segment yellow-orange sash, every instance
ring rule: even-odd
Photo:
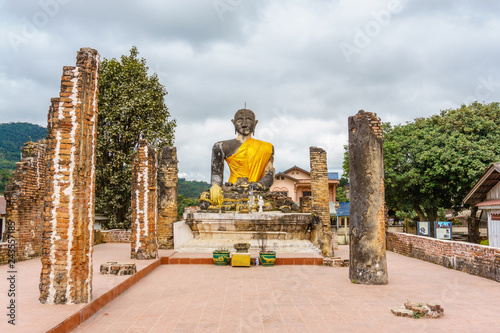
[[[250,182],[257,182],[263,177],[266,166],[272,154],[273,149],[270,143],[250,138],[249,138],[239,147],[236,153],[226,158],[230,171],[230,175],[229,182],[234,184],[239,177],[247,177]]]

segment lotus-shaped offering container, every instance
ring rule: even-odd
[[[234,245],[234,247],[237,251],[237,253],[247,253],[252,244],[249,243],[238,243]]]

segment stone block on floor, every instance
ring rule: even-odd
[[[132,275],[136,273],[137,271],[136,264],[134,263],[122,263],[112,262],[108,262],[104,264],[101,264],[100,269],[100,274],[107,275]]]
[[[397,316],[417,318],[430,318],[434,319],[442,317],[444,314],[444,309],[439,304],[431,303],[420,303],[407,301],[403,306],[392,308],[391,312]]]

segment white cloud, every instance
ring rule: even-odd
[[[169,92],[165,100],[172,116],[177,119],[176,140],[180,163],[180,174],[190,179],[209,180],[211,146],[216,141],[234,137],[230,118],[245,104],[255,111],[259,120],[256,137],[273,143],[276,151],[275,165],[278,172],[295,165],[309,169],[309,146],[318,146],[327,150],[329,170],[339,171],[342,163],[343,145],[347,143],[347,118],[361,109],[377,113],[384,122],[402,123],[437,113],[442,109],[458,107],[472,98],[487,102],[500,100],[500,45],[495,42],[500,31],[497,14],[500,4],[489,1],[457,1],[444,3],[432,1],[399,1],[401,12],[391,14],[387,22],[379,21],[392,2],[388,0],[290,1],[220,1],[231,5],[218,13],[213,1],[127,1],[115,2],[46,0],[61,3],[56,13],[15,51],[8,39],[8,33],[22,34],[23,24],[43,9],[37,0],[0,2],[1,47],[0,62],[0,122],[23,121],[45,124],[50,98],[58,96],[62,66],[74,65],[76,52],[86,46],[96,48],[104,58],[118,58],[135,45]],[[348,62],[340,47],[342,43],[354,44],[358,32],[369,34],[369,41]]]

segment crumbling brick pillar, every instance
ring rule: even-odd
[[[177,194],[178,172],[178,165],[176,149],[175,147],[163,147],[159,153],[158,174],[158,188],[159,192],[158,201],[158,243],[160,249],[174,249],[173,236],[173,223],[177,221]]]
[[[304,197],[304,196],[299,198],[300,208],[300,212],[303,213],[311,213],[312,211],[312,204],[311,197],[309,196]]]
[[[42,140],[37,143],[31,142],[26,142],[22,148],[22,156],[21,161],[16,164],[16,169],[10,181],[7,185],[4,193],[6,201],[6,225],[13,224],[15,228],[13,233],[8,235],[16,240],[16,253],[15,257],[17,261],[26,260],[40,256],[42,251],[42,229],[44,217],[44,200],[46,188],[46,175],[47,169],[45,157],[45,141]]]
[[[158,250],[157,227],[157,156],[156,149],[153,145],[149,145],[146,139],[140,139],[138,151],[134,154],[132,164],[132,209],[131,242],[131,259],[152,259],[157,258]]]
[[[47,154],[48,165],[47,192],[45,199],[45,217],[43,229],[42,267],[40,289],[40,303],[61,304],[86,303],[92,299],[93,245],[93,227],[94,223],[96,142],[99,59],[98,51],[83,47],[77,54],[76,66],[65,66],[62,72],[60,98],[52,98],[48,116]]]
[[[326,153],[323,149],[315,147],[310,147],[310,164],[311,186],[311,208],[315,223],[314,223],[311,235],[311,241],[322,250],[322,256],[332,256],[333,254],[331,229],[330,224],[329,197],[328,178],[328,174]]]
[[[385,227],[386,223],[385,212],[384,183],[383,154],[383,143],[380,119],[374,114],[360,110],[357,115],[349,117],[349,165],[350,191],[350,258],[349,277],[352,282],[364,284],[387,284],[388,280],[386,256],[386,250]]]

